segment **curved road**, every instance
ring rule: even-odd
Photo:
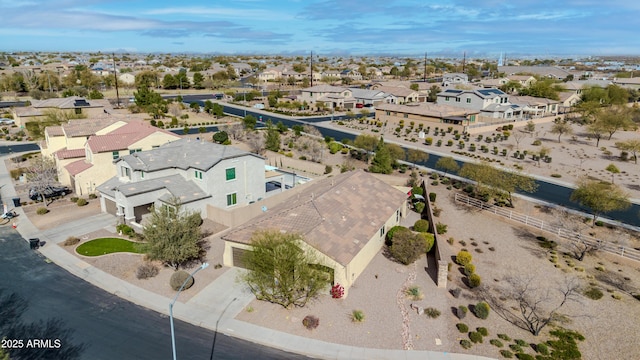
[[[531,193],[522,193],[522,195],[549,203],[560,205],[570,209],[581,211],[586,213],[590,213],[590,211],[569,200],[573,188],[540,179],[535,179],[538,186],[537,192]],[[257,118],[270,119],[275,123],[280,121],[285,125],[289,127],[296,125],[314,123],[331,120],[331,116],[305,118],[304,120],[299,120],[295,118],[244,107],[223,103],[225,113],[242,117],[246,115],[251,115]],[[640,204],[633,204],[627,211],[618,211],[607,213],[602,216],[631,226],[640,227]],[[316,126],[323,136],[328,136],[339,141],[345,139],[353,140],[356,136],[355,134],[334,129],[327,128],[320,126]],[[420,149],[430,154],[428,161],[417,164],[433,169],[435,169],[435,164],[441,156],[428,151],[428,149],[422,148]],[[183,96],[185,102],[202,102],[207,99],[212,99],[209,95]],[[333,120],[338,120],[342,118],[336,116]],[[458,160],[458,164],[462,165],[463,161]]]
[[[0,319],[0,325],[10,320],[6,317],[8,306],[1,301],[10,293],[15,293],[24,300],[12,305],[27,304],[20,318],[25,324],[56,319],[60,321],[53,327],[38,325],[30,333],[49,339],[62,338],[61,350],[68,350],[75,346],[82,346],[79,356],[65,356],[53,350],[44,350],[44,356],[24,351],[34,359],[70,360],[75,359],[109,360],[118,359],[170,359],[172,354],[169,320],[166,316],[138,306],[100,289],[74,276],[43,258],[38,252],[30,250],[27,242],[8,225],[0,226],[0,252],[2,259],[0,266],[0,303],[3,307],[0,312],[4,319]],[[261,346],[191,325],[180,321],[176,321],[176,346],[178,359],[305,359],[306,357]],[[67,329],[71,334],[65,336]],[[19,322],[13,319],[12,324]]]

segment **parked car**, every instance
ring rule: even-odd
[[[5,118],[0,118],[0,125],[12,125],[14,124],[14,120],[13,119]]]
[[[46,199],[55,197],[64,196],[72,192],[68,187],[64,186],[49,186],[40,192],[38,192],[36,188],[31,188],[29,192],[29,199],[36,201],[42,201],[42,194]]]

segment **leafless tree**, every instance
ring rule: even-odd
[[[233,140],[238,140],[242,139],[243,136],[245,131],[243,124],[239,122],[234,122],[233,124],[226,126],[224,130],[230,135]]]
[[[516,144],[516,149],[519,150],[519,144],[522,139],[525,138],[526,134],[519,130],[515,130],[512,134],[512,138],[515,140]]]
[[[565,246],[575,259],[579,261],[582,261],[586,255],[598,251],[605,244],[601,241],[587,239],[581,234],[587,229],[591,227],[584,222],[583,217],[573,214],[564,208],[557,208],[555,212],[556,225],[575,234],[571,236]]]
[[[325,145],[323,141],[314,138],[306,137],[301,137],[297,143],[297,147],[300,152],[309,158],[309,160],[316,162],[321,162],[325,148]]]
[[[579,301],[579,286],[577,278],[567,278],[565,282],[554,287],[550,287],[545,284],[536,284],[534,276],[513,276],[505,279],[506,286],[493,289],[485,286],[481,294],[489,304],[496,314],[519,328],[526,330],[537,336],[548,325],[554,322],[561,322],[567,317],[559,312],[563,306],[572,301]]]
[[[304,125],[303,127],[303,131],[308,134],[314,136],[322,137],[322,135],[319,130],[315,127],[310,125]]]
[[[172,116],[176,117],[180,117],[182,112],[182,107],[177,103],[170,103],[168,106],[168,111]]]
[[[48,157],[39,156],[30,160],[30,163],[25,172],[27,180],[33,190],[37,193],[44,199],[44,191],[55,183],[57,178],[57,170],[55,161]],[[47,205],[46,201],[43,202]]]
[[[250,147],[252,152],[260,155],[264,153],[266,149],[266,140],[264,134],[260,132],[255,131],[247,134],[247,143]]]

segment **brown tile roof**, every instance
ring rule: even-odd
[[[154,127],[149,124],[142,121],[133,121],[105,135],[97,135],[91,136],[87,142],[90,150],[94,153],[106,152],[126,149],[132,144],[154,133],[159,132],[172,135],[179,140],[179,136],[168,131]]]
[[[86,119],[72,120],[67,123],[62,125],[62,129],[67,137],[85,137],[93,135],[97,132],[117,122],[123,120],[118,118],[110,116],[103,117],[94,117],[90,119]]]
[[[84,159],[83,159],[72,162],[65,166],[65,168],[71,176],[74,176],[93,166],[92,164],[88,163],[86,163]]]
[[[50,136],[64,136],[64,132],[62,126],[49,126],[45,128],[45,133],[49,135]]]
[[[65,146],[65,148],[59,150],[54,153],[54,156],[61,160],[63,159],[80,158],[85,158],[85,150],[84,148],[68,150]]]
[[[330,178],[308,183],[305,193],[274,207],[252,221],[250,225],[240,227],[223,236],[224,240],[248,244],[252,235],[256,230],[269,229],[277,229],[281,231],[301,233],[308,244],[343,265],[349,264],[352,260],[383,225],[407,199],[407,195],[364,171],[359,170],[341,174]]]

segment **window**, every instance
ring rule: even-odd
[[[445,98],[445,101],[449,101],[449,97],[447,95]]]
[[[141,149],[130,149],[129,152],[129,154],[132,154],[136,152],[140,152],[143,150]]]
[[[204,178],[203,177],[203,175],[201,171],[195,170],[195,178],[200,179]]]
[[[113,160],[117,160],[119,157],[119,151],[113,151],[112,154],[112,158]]]
[[[385,226],[383,225],[380,229],[380,237],[383,237],[385,233]]]
[[[471,103],[471,98],[467,98],[466,101],[466,103]]]
[[[144,171],[139,172],[142,174],[140,175],[143,180],[144,178],[144,173],[145,175]]]
[[[130,179],[131,177],[131,169],[127,167],[122,167],[122,175]]]
[[[461,100],[461,99],[457,97],[456,100],[456,102],[460,102]]]
[[[405,113],[403,116],[404,118],[408,118],[408,114]]]
[[[386,115],[389,116],[391,115],[391,112],[390,111],[386,111]]]
[[[236,179],[236,175],[235,168],[230,168],[226,169],[226,179],[227,181],[234,180]]]
[[[233,194],[227,194],[227,206],[232,206],[236,204],[237,204],[237,194],[235,193],[231,193]]]

